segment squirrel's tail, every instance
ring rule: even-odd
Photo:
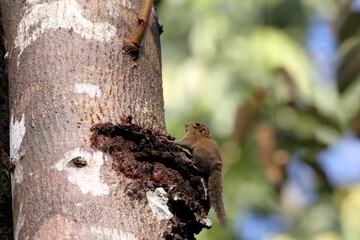
[[[221,164],[216,164],[211,173],[208,179],[208,192],[210,202],[210,206],[214,208],[216,214],[222,226],[225,228],[227,224],[226,215],[223,203],[222,192],[222,179],[221,168]]]

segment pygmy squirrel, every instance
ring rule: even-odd
[[[212,137],[206,125],[198,122],[190,122],[185,125],[185,136],[180,140],[175,142],[176,144],[189,150],[195,162],[195,166],[199,168],[203,172],[207,175],[208,194],[211,208],[213,207],[220,222],[223,227],[225,227],[227,223],[226,220],[226,215],[223,203],[222,192],[222,162],[220,154],[218,147],[216,143]]]

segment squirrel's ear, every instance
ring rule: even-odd
[[[206,128],[201,128],[200,131],[201,133],[208,134],[208,132]]]

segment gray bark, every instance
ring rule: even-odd
[[[1,8],[9,61],[8,68],[10,87],[10,156],[17,163],[12,178],[13,211],[14,217],[14,239],[160,239],[168,225],[157,219],[146,202],[135,204],[123,193],[128,179],[115,174],[112,168],[112,160],[102,152],[89,147],[90,128],[95,124],[108,122],[120,123],[122,117],[129,115],[133,116],[133,121],[141,126],[161,131],[165,131],[161,71],[160,50],[158,24],[153,9],[140,51],[139,58],[134,61],[122,51],[122,41],[130,32],[135,22],[141,4],[141,0],[133,1],[58,0],[54,1],[31,0],[23,1],[1,0]]]

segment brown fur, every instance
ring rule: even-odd
[[[189,149],[192,154],[196,166],[202,171],[208,175],[207,186],[208,184],[208,193],[211,207],[214,207],[217,216],[222,226],[226,227],[226,216],[222,196],[222,162],[220,154],[218,147],[216,143],[213,139],[208,129],[205,124],[195,122],[185,124],[186,135],[181,140],[174,142],[177,144],[185,148]]]

